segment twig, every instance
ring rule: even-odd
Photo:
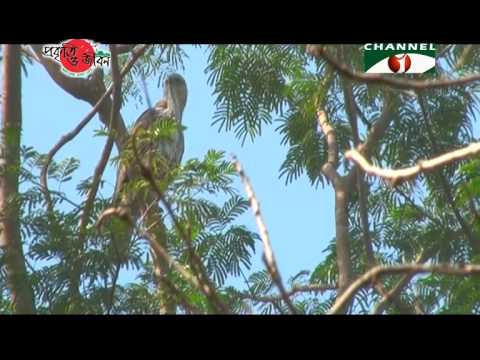
[[[466,147],[456,150],[447,153],[431,159],[419,162],[415,166],[407,168],[395,170],[389,169],[383,169],[372,165],[356,150],[350,150],[345,153],[346,159],[351,160],[358,164],[367,174],[377,176],[387,180],[394,186],[404,181],[413,179],[418,176],[421,172],[429,172],[459,160],[464,160],[474,156],[480,154],[480,143],[472,143]]]
[[[53,212],[53,206],[48,187],[48,178],[47,180],[48,169],[52,160],[56,154],[62,147],[75,138],[96,114],[110,95],[114,88],[113,82],[110,86],[100,98],[95,105],[73,130],[62,136],[60,139],[50,151],[47,155],[46,160],[40,175],[40,181],[44,194],[49,212]],[[142,45],[134,54],[130,60],[121,71],[120,78],[123,79],[133,66],[138,59],[142,56],[150,45]]]
[[[256,220],[257,226],[259,230],[264,249],[264,254],[263,259],[273,281],[276,285],[284,302],[286,303],[289,309],[293,314],[297,314],[297,310],[291,301],[281,279],[281,276],[279,272],[269,238],[268,231],[261,214],[260,207],[249,179],[246,175],[240,163],[237,158],[233,155],[233,162],[244,186],[248,199]]]
[[[337,314],[342,309],[344,305],[352,299],[359,290],[367,285],[372,281],[382,276],[388,275],[410,273],[413,275],[425,273],[436,273],[459,276],[480,274],[480,265],[468,265],[454,266],[449,264],[429,265],[413,263],[393,266],[376,266],[361,276],[349,286],[345,292],[340,296],[337,299],[333,307],[329,310],[328,314]]]
[[[338,62],[336,59],[327,52],[325,47],[318,45],[307,45],[306,51],[317,58],[321,58],[343,75],[355,81],[373,84],[387,85],[388,86],[400,89],[407,89],[422,90],[427,89],[460,86],[480,80],[480,74],[463,77],[458,79],[426,80],[419,80],[403,79],[396,77],[388,77],[378,74],[367,74],[353,70],[343,63]]]

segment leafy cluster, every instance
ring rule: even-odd
[[[94,225],[99,215],[110,204],[110,199],[96,199],[90,224],[87,228],[87,237],[84,244],[78,243],[78,225],[82,211],[82,204],[77,204],[60,191],[51,191],[55,211],[48,213],[38,175],[44,164],[45,156],[30,148],[22,148],[22,191],[20,197],[22,216],[22,237],[25,241],[27,262],[39,313],[158,313],[159,302],[152,273],[152,262],[147,245],[138,234],[130,244],[127,263],[119,264],[116,251],[110,235],[97,230]],[[238,276],[243,269],[249,269],[258,236],[242,225],[237,224],[238,217],[247,210],[248,204],[233,187],[234,170],[222,152],[210,150],[203,159],[190,159],[176,171],[172,185],[166,193],[168,201],[174,208],[179,221],[191,227],[196,250],[216,287],[221,290],[229,276]],[[77,159],[68,158],[58,162],[53,162],[49,169],[49,184],[53,189],[56,184],[69,182],[80,164]],[[181,263],[188,266],[185,245],[171,222],[165,217],[169,238],[169,252]],[[171,273],[172,280],[196,307],[208,309],[206,301],[198,289],[193,289],[179,274]],[[1,271],[1,312],[8,312],[10,304],[6,284],[6,273]],[[123,269],[138,275],[136,281],[125,283],[118,274]],[[80,278],[79,290],[81,299],[72,297],[72,289],[76,276]],[[85,194],[91,184],[88,179],[80,183],[77,189],[80,196]],[[224,202],[214,201],[220,197]]]

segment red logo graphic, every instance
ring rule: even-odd
[[[73,73],[82,73],[88,70],[93,64],[93,60],[95,56],[95,52],[93,48],[90,43],[85,40],[77,39],[73,39],[62,44],[67,50],[60,53],[60,61],[63,66],[69,71]]]
[[[96,67],[109,66],[110,64],[110,53],[106,51],[98,50],[96,44],[88,40],[82,39],[73,39],[62,42],[60,45],[45,45],[42,52],[44,57],[49,57],[60,63],[62,72],[71,77],[87,77],[94,71]]]
[[[404,73],[408,71],[410,69],[411,65],[411,61],[410,57],[406,54],[401,54],[403,55],[395,55],[391,56],[388,60],[388,65],[391,71],[395,73]]]

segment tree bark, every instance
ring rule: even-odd
[[[21,105],[21,78],[20,45],[3,45],[3,71],[4,77],[3,91],[4,97],[2,107],[2,122],[0,152],[0,165],[1,169],[0,180],[0,210],[1,214],[0,225],[0,247],[4,252],[8,286],[10,290],[15,313],[20,314],[35,314],[35,309],[33,289],[28,277],[22,245],[19,216],[20,210],[18,193],[19,189],[20,157],[20,144],[22,120]]]
[[[352,275],[349,238],[347,205],[349,200],[347,189],[345,187],[344,180],[342,179],[335,186],[335,211],[336,233],[336,241],[337,263],[339,271],[339,289],[338,296],[340,296],[350,284]]]

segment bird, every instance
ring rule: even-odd
[[[179,73],[170,73],[164,81],[164,97],[155,103],[153,107],[145,110],[135,122],[129,140],[131,144],[131,137],[139,127],[146,130],[151,129],[154,124],[171,119],[176,122],[178,126],[176,132],[169,137],[161,137],[152,141],[142,142],[137,146],[138,153],[142,158],[156,161],[162,165],[155,168],[157,172],[153,174],[156,179],[164,180],[170,171],[180,165],[184,151],[184,138],[182,126],[182,119],[187,100],[188,92],[185,79]],[[133,227],[139,217],[141,208],[145,205],[145,199],[139,194],[133,194],[129,191],[127,186],[130,181],[140,177],[139,167],[135,160],[120,165],[117,174],[115,188],[112,199],[113,206],[103,211],[97,221],[97,228],[101,227],[106,218],[116,215],[121,221],[117,227],[115,245],[118,254],[124,262],[128,256],[128,249],[133,231]]]

